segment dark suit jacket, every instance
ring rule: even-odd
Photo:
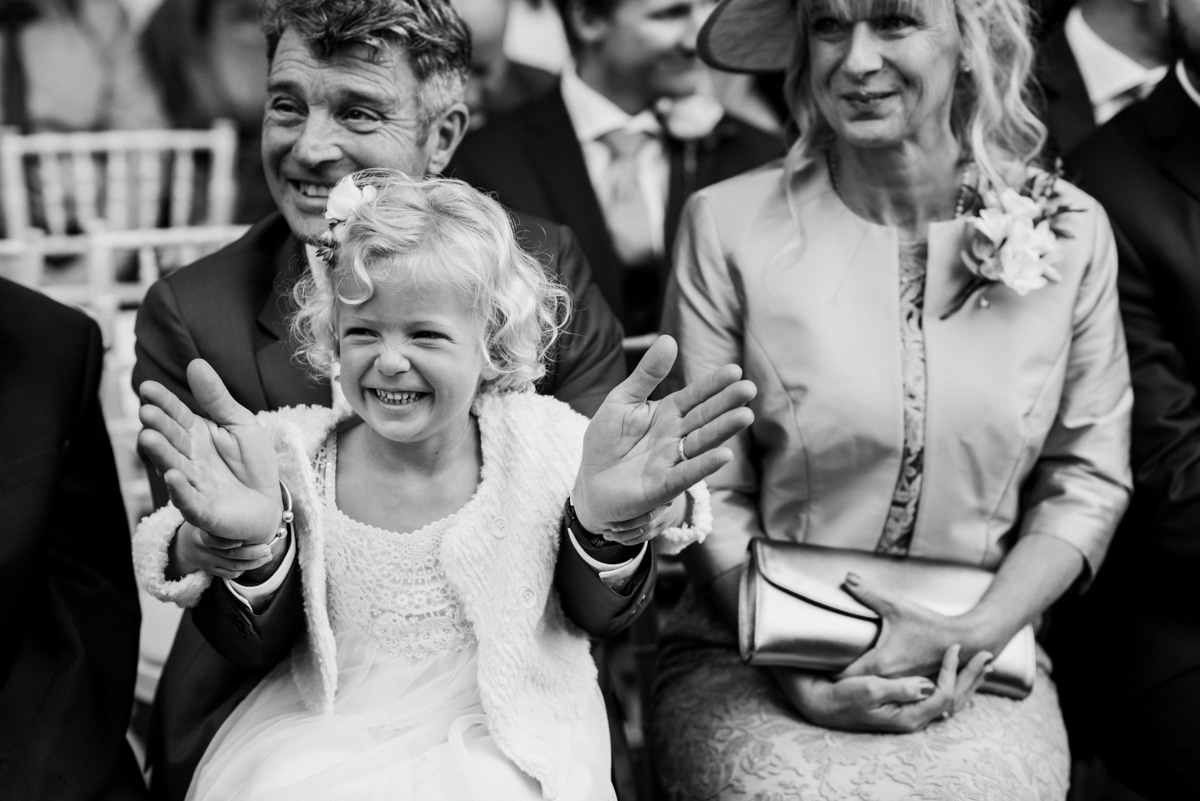
[[[330,404],[330,387],[309,377],[292,358],[296,346],[286,326],[291,287],[306,263],[302,247],[278,213],[263,220],[232,245],[153,284],[138,312],[134,387],[148,379],[157,380],[197,410],[186,382],[185,367],[194,357],[208,359],[238,401],[254,412],[300,404]],[[149,757],[153,768],[152,789],[156,798],[182,799],[198,762],[221,723],[270,668],[288,653],[303,627],[299,570],[292,570],[277,597],[261,615],[251,614],[217,581],[195,609],[185,612],[160,680],[152,722]],[[590,416],[623,375],[619,327],[590,278],[587,266],[567,228],[515,216],[524,247],[542,257],[576,295],[578,309],[555,362],[539,387]],[[588,633],[603,637],[628,625],[644,606],[656,580],[653,558],[623,595],[610,591],[565,542],[556,569],[556,582],[566,613]],[[152,482],[158,505],[167,499],[157,475]]]
[[[513,112],[497,116],[464,139],[446,173],[493,193],[507,206],[559,222],[575,231],[605,297],[630,335],[657,330],[669,259],[653,266],[649,274],[637,270],[639,281],[626,281],[631,274],[616,255],[600,203],[590,181],[584,157],[560,91],[553,91]],[[760,165],[782,154],[782,144],[777,138],[727,115],[708,138],[687,143],[669,139],[667,149],[671,164],[669,195],[665,216],[665,239],[669,255],[684,202],[693,191]]]
[[[132,569],[129,534],[114,461],[97,396],[104,351],[98,326],[83,314],[60,305],[31,290],[0,279],[0,348],[5,362],[0,372],[0,794],[0,798],[39,801],[146,798],[146,791],[125,738],[132,708],[141,616]]]
[[[1107,726],[1112,704],[1136,705],[1138,695],[1183,671],[1200,669],[1200,360],[1200,109],[1184,92],[1173,69],[1147,99],[1121,112],[1067,160],[1068,176],[1100,200],[1111,216],[1120,258],[1119,287],[1134,389],[1132,458],[1135,486],[1132,502],[1091,592],[1081,599],[1083,608],[1065,629],[1075,640],[1062,649],[1062,663],[1082,662],[1070,676],[1086,694],[1079,706],[1100,711],[1099,726]],[[1063,687],[1068,698],[1077,689],[1073,683]]]
[[[1094,111],[1081,73],[1065,34],[1064,26],[1060,24],[1050,31],[1039,49],[1037,77],[1043,89],[1045,104],[1043,120],[1047,126],[1049,137],[1046,148],[1046,156],[1066,156],[1096,130]]]

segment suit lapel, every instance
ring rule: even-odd
[[[1164,152],[1160,167],[1168,179],[1176,183],[1196,201],[1200,203],[1200,148],[1196,147],[1200,139],[1200,108],[1182,86],[1173,68],[1145,102],[1147,135]]]
[[[526,155],[535,177],[544,188],[552,208],[550,218],[571,228],[579,238],[581,246],[591,265],[595,279],[607,297],[619,297],[619,287],[615,285],[618,261],[609,236],[603,212],[589,176],[577,135],[569,117],[560,92],[554,91],[530,105],[524,119],[529,136],[523,137]]]
[[[1064,28],[1060,26],[1048,36],[1042,49],[1039,76],[1047,100],[1046,121],[1060,153],[1068,153],[1095,129],[1092,105],[1081,73],[1067,40]]]
[[[331,405],[329,383],[313,380],[292,359],[295,344],[290,335],[288,316],[294,305],[290,292],[306,267],[305,249],[294,236],[288,235],[274,255],[274,281],[257,317],[258,325],[255,334],[255,359],[264,394],[270,409],[299,405]]]

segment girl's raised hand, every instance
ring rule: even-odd
[[[195,414],[163,385],[148,380],[139,387],[143,403],[138,416],[144,427],[138,438],[139,446],[162,473],[172,501],[190,524],[210,535],[209,547],[219,551],[269,543],[280,526],[282,507],[277,458],[268,435],[249,411],[235,401],[207,361],[196,359],[187,366],[188,383],[200,407],[211,420]]]
[[[635,542],[645,538],[654,530],[655,512],[695,484],[710,475],[731,459],[733,453],[722,444],[753,421],[753,413],[746,406],[757,390],[752,382],[742,379],[739,367],[729,364],[657,402],[648,398],[669,372],[678,350],[674,339],[665,335],[656,340],[630,376],[611,392],[593,418],[585,434],[582,460],[572,497],[581,524],[590,531],[633,534],[642,529],[646,534],[621,540]]]

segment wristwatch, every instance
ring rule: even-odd
[[[570,530],[581,544],[594,549],[604,548],[623,545],[621,543],[607,539],[600,535],[595,534],[586,529],[579,521],[570,497],[567,498],[564,508],[564,517]]]

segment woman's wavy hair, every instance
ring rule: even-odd
[[[338,357],[337,332],[340,306],[366,303],[378,285],[386,284],[407,289],[451,289],[472,309],[479,323],[484,360],[497,374],[483,382],[481,390],[526,391],[545,373],[547,357],[571,314],[571,294],[551,278],[536,259],[519,247],[509,215],[499,203],[457,179],[416,179],[394,170],[365,170],[351,176],[358,186],[372,185],[378,190],[374,199],[362,202],[346,222],[341,243],[329,249],[329,270],[322,276],[309,271],[294,288],[298,307],[291,328],[300,345],[296,356],[316,377],[328,376]]]
[[[262,28],[267,40],[268,56],[272,60],[284,31],[293,30],[304,41],[313,55],[322,60],[330,60],[347,48],[364,46],[373,58],[381,58],[389,48],[406,56],[416,78],[419,121],[425,130],[446,109],[454,103],[463,101],[471,64],[471,38],[469,29],[447,0],[263,0],[260,12]]]
[[[1035,56],[1031,30],[1031,15],[1026,0],[935,0],[953,4],[961,41],[963,67],[958,73],[951,108],[951,128],[961,147],[962,157],[974,162],[983,178],[993,186],[1019,186],[1024,182],[1026,167],[1037,162],[1046,138],[1046,129],[1033,109],[1035,103],[1031,79]],[[799,0],[796,43],[786,74],[786,97],[796,127],[795,140],[788,154],[789,169],[798,170],[820,156],[832,144],[833,132],[818,110],[811,87],[806,15],[815,0]],[[820,0],[840,8],[862,0]]]

